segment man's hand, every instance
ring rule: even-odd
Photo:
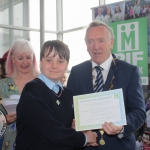
[[[5,115],[7,122],[7,124],[10,124],[14,122],[17,118],[16,113],[12,113],[10,114],[6,114],[6,117]]]
[[[111,122],[109,123],[105,122],[102,126],[104,131],[109,135],[115,135],[120,133],[123,127],[124,126],[116,126]]]
[[[85,131],[84,134],[86,135],[87,141],[87,145],[85,146],[98,146],[97,142],[96,144],[97,139],[97,135],[96,132],[89,131]]]
[[[98,144],[96,143],[97,139],[96,141],[97,135],[97,133],[96,132],[88,131],[82,131],[85,135],[87,139],[87,142],[86,146],[98,146]],[[76,129],[75,126],[75,119],[73,119],[71,127],[72,129]]]

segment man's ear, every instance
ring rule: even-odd
[[[111,39],[110,44],[111,51],[113,49],[114,41],[114,39]]]

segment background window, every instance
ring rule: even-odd
[[[115,3],[116,2],[121,2],[117,0],[105,0],[105,4]]]
[[[8,12],[9,14],[8,9],[8,1],[2,0],[0,2],[0,24],[9,24],[9,17]]]
[[[18,26],[23,26],[23,3],[21,2],[14,4],[14,9],[13,7],[14,15],[13,25]],[[11,23],[10,22],[10,24],[11,24]]]
[[[29,0],[29,12],[30,24],[30,28],[34,28],[39,29],[40,27],[40,9],[39,0]]]
[[[44,11],[45,15],[45,30],[56,31],[56,0],[45,0],[45,7],[44,5],[45,9],[45,13]]]
[[[84,39],[85,37],[85,28],[84,30],[74,31],[75,32],[65,33],[64,36],[64,44],[65,42],[68,46],[70,50],[70,59],[69,63],[68,70],[71,70],[72,66],[76,65],[86,60],[90,59],[89,54],[88,54]]]
[[[84,26],[85,26],[91,22],[92,20],[92,10],[89,8],[96,7],[99,5],[99,0],[63,0],[63,30],[66,30],[79,27]]]

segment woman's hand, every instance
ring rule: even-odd
[[[13,121],[14,123],[17,118],[16,113],[9,113],[11,114],[6,114],[6,117],[5,115],[7,122],[8,125],[13,123]]]

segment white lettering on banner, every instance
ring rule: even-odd
[[[148,77],[141,77],[142,83],[142,85],[148,85]]]
[[[124,54],[125,53],[119,53],[115,54],[117,58],[118,58],[127,62],[136,66],[137,66],[138,63],[136,62],[143,60],[143,56],[142,58],[143,52],[141,51],[137,51],[139,52],[134,52],[130,53],[132,52],[128,53]],[[142,56],[139,56],[140,55]]]
[[[132,64],[137,66],[137,61],[139,60],[143,60],[143,57],[137,56],[139,55],[143,55],[143,54],[142,50],[141,52],[133,52],[132,55],[133,55],[132,58]]]
[[[118,40],[117,44],[118,52],[132,51],[136,51],[139,50],[139,26],[138,22],[132,22],[128,23],[125,23],[117,25],[117,42]]]
[[[138,67],[138,71],[139,71],[142,83],[142,85],[147,85],[149,84],[148,73],[148,58],[147,35],[147,18],[138,18],[140,19],[130,20],[124,21],[113,24],[113,23],[109,25],[114,29],[115,38],[114,49],[113,47],[112,53],[114,53],[118,59],[122,60],[128,63]]]
[[[143,74],[143,67],[139,67],[140,74]]]

